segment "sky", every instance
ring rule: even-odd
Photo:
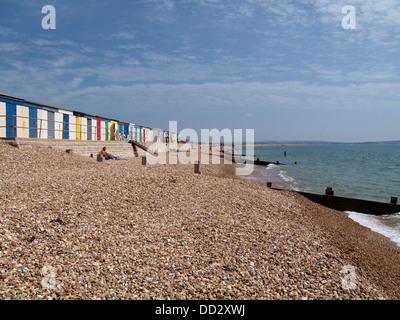
[[[200,129],[254,129],[255,141],[284,141],[315,140],[353,142],[400,140],[400,0],[284,0],[280,1],[258,0],[162,0],[111,1],[107,0],[68,1],[0,0],[0,93],[41,103],[161,129],[168,129],[170,121],[178,121],[178,131],[189,127],[200,133]],[[42,28],[42,19],[50,23],[48,12],[41,13],[44,5],[52,5],[55,10],[55,29]],[[355,9],[355,28],[343,28],[342,22],[353,23],[341,9],[348,4]]]

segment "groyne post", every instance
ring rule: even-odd
[[[146,156],[142,156],[142,165],[145,166],[147,165],[147,157]]]
[[[398,200],[398,198],[396,197],[391,197],[391,199],[390,203],[393,204],[397,204]]]
[[[334,192],[332,188],[331,187],[327,187],[325,194],[328,196],[334,196]]]
[[[194,165],[194,173],[197,174],[201,174],[200,169],[200,162],[198,161],[196,161]]]

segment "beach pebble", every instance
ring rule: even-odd
[[[98,162],[90,158],[38,146],[27,149],[16,149],[0,140],[0,152],[5,156],[0,159],[0,209],[1,214],[0,246],[0,297],[14,299],[274,299],[373,299],[399,297],[375,285],[363,269],[357,268],[357,290],[343,290],[340,270],[348,263],[349,252],[340,250],[314,221],[310,211],[316,209],[293,193],[283,193],[235,177],[233,165],[201,165],[201,174],[194,174],[192,165],[174,165],[162,164],[142,166],[140,158],[130,158],[126,161]]]

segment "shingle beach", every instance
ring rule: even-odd
[[[95,158],[85,157],[41,146],[17,149],[0,140],[0,299],[197,299],[259,300],[271,299],[400,299],[400,251],[396,244],[349,219],[346,213],[330,210],[307,200],[294,192],[273,190],[264,185],[243,180],[234,175],[235,165],[201,165],[201,174],[194,174],[193,165],[173,164],[143,166],[140,158],[130,158],[126,161],[97,162]],[[351,268],[356,272],[349,287],[349,276],[342,272]]]

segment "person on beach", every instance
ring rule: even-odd
[[[107,151],[106,153],[106,147],[102,147],[104,148],[99,152],[105,157],[106,160],[115,159],[117,159],[117,157],[113,155],[108,153]]]
[[[121,132],[119,135],[119,141],[126,141],[126,139],[125,135]]]

